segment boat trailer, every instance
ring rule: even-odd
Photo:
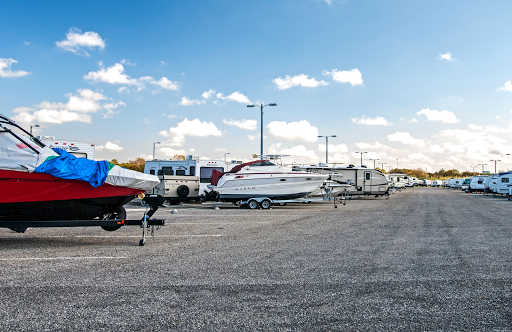
[[[151,228],[151,235],[154,236],[155,225],[158,229],[166,224],[164,219],[150,219],[162,203],[158,197],[153,197],[153,195],[147,195],[142,198],[149,206],[149,210],[146,211],[142,219],[102,219],[80,220],[64,220],[42,221],[0,221],[0,227],[10,229],[17,232],[24,233],[27,228],[65,227],[82,227],[99,226],[106,230],[111,231],[116,230],[123,226],[138,226],[142,228],[142,237],[139,242],[139,246],[144,246],[146,241],[146,229]]]

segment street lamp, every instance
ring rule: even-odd
[[[474,176],[476,176],[475,167],[478,167],[476,166],[468,166],[470,167],[474,168],[473,169]]]
[[[388,164],[387,163],[381,162],[382,166],[381,168],[385,173],[384,164]]]
[[[354,152],[356,153],[360,153],[361,155],[361,167],[363,165],[362,160],[363,153],[364,154],[369,152]]]
[[[224,159],[225,163],[227,163],[226,158],[227,155],[231,153],[224,153]]]
[[[37,124],[35,125],[31,125],[30,128],[30,133],[32,136],[32,128],[37,128],[41,126]]]
[[[396,158],[397,164],[397,171],[398,169],[398,158]]]
[[[497,162],[502,160],[491,160],[489,161],[494,161],[495,163],[495,174],[497,174]]]
[[[482,176],[484,173],[484,166],[489,164],[485,164],[481,163],[483,164],[479,164],[477,165],[482,165]]]
[[[161,144],[161,142],[154,142],[153,145],[153,160],[155,160],[155,148],[156,144]]]
[[[385,166],[388,167],[388,174],[390,174],[390,171],[392,166]]]
[[[370,159],[368,160],[373,160],[374,162],[374,170],[376,167],[376,160],[381,160],[379,159]]]
[[[261,146],[260,150],[261,158],[263,158],[263,116],[264,112],[263,111],[264,107],[269,106],[277,106],[277,104],[275,103],[268,103],[270,104],[262,105],[264,104],[257,105],[253,104],[251,105],[247,105],[247,107],[260,107],[261,111]]]
[[[328,164],[328,138],[331,137],[338,137],[335,135],[329,135],[325,136],[318,136],[319,138],[324,137],[325,137],[326,141],[326,164]]]

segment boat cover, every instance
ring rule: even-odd
[[[105,183],[116,186],[120,186],[147,191],[153,188],[160,182],[158,177],[153,175],[141,173],[123,168],[105,161],[94,161],[83,158],[79,158],[61,149],[52,149],[46,146],[42,148],[35,144],[26,136],[19,134],[17,135],[26,143],[23,143],[9,133],[4,131],[0,131],[0,169],[28,172],[33,172],[49,174],[59,178],[80,180],[89,182],[94,187],[98,187]],[[28,147],[29,144],[39,152],[38,154]]]
[[[32,172],[49,157],[54,156],[59,156],[52,149],[46,146],[42,148],[32,142],[28,137],[18,134],[18,136],[26,143],[23,143],[6,131],[0,131],[0,169],[7,170],[11,170],[28,172]],[[28,147],[29,144],[39,152],[37,155],[33,150]]]

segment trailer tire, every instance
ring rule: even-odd
[[[121,207],[119,208],[110,214],[108,215],[107,219],[126,219],[126,211],[124,207]],[[101,226],[101,228],[107,231],[115,231],[122,227],[122,225],[116,225],[114,226]]]
[[[190,192],[190,189],[185,185],[180,185],[177,189],[178,196],[183,198],[188,196]]]
[[[264,209],[270,209],[272,204],[271,205],[271,201],[267,199],[266,199],[261,202],[261,207]]]
[[[256,200],[252,199],[247,202],[247,207],[251,209],[257,209],[259,206],[258,202]]]

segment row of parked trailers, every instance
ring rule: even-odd
[[[500,195],[505,195],[509,197],[512,196],[512,171],[508,171],[495,174],[474,176],[466,178],[445,180],[443,186],[454,189],[459,189],[471,193],[477,193],[492,194],[493,196]]]

